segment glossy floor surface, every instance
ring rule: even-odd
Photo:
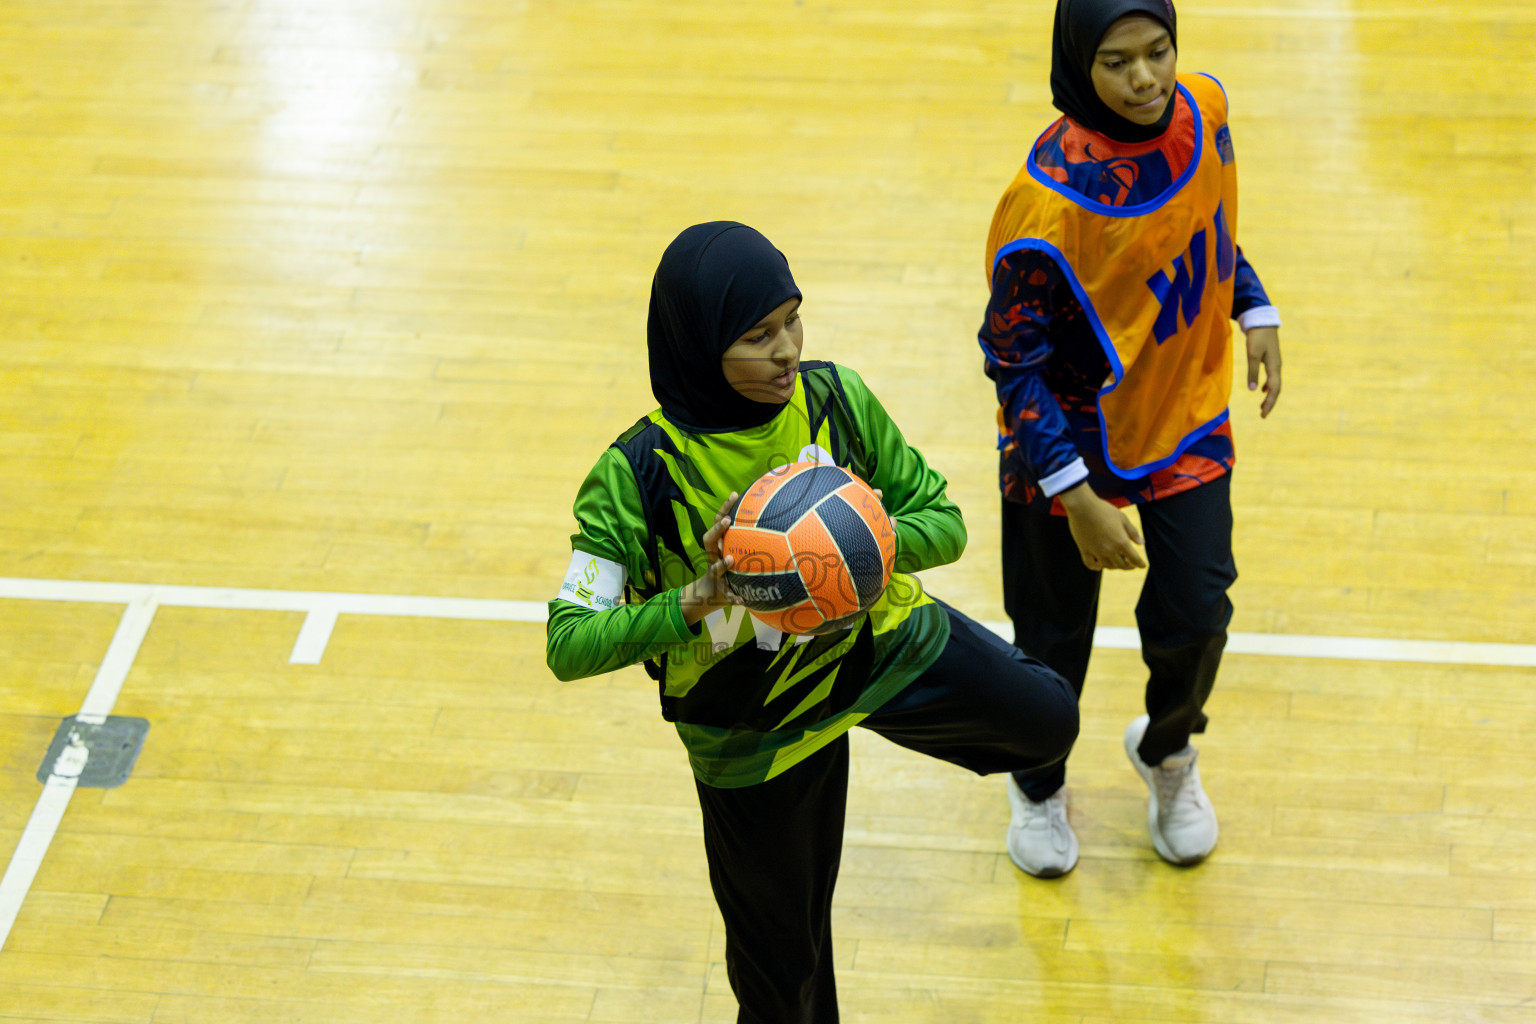
[[[652,406],[642,342],[650,277],[664,245],[688,223],[728,217],[758,226],[786,253],[805,294],[806,355],[854,365],[950,484],[972,532],[962,561],[924,575],[930,590],[989,623],[999,620],[993,395],[974,338],[986,296],[984,238],[995,200],[1048,120],[1049,1],[515,0],[13,0],[0,5],[0,854],[14,919],[0,951],[0,1023],[726,1022],[735,1019],[686,760],[640,669],[562,685],[545,668],[539,611],[566,571],[574,488],[608,441]],[[858,733],[835,925],[843,1020],[887,1024],[1275,1024],[1536,1021],[1536,266],[1536,8],[1522,1],[1232,0],[1180,7],[1180,70],[1214,72],[1227,88],[1244,195],[1239,240],[1283,314],[1284,397],[1267,421],[1241,386],[1235,398],[1238,607],[1200,761],[1223,830],[1216,855],[1192,871],[1161,864],[1145,836],[1145,791],[1119,748],[1145,678],[1136,652],[1112,644],[1132,624],[1138,574],[1109,578],[1070,781],[1082,863],[1057,882],[1023,877],[1006,859],[1004,788]],[[60,721],[91,699],[151,727],[127,784],[52,797],[35,775]]]

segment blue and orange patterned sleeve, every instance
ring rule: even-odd
[[[998,417],[1002,491],[1011,500],[1030,501],[1041,491],[1048,497],[1087,478],[1087,470],[1070,434],[1068,422],[1043,373],[1054,349],[1049,332],[1053,319],[1070,312],[1059,308],[1058,291],[1065,283],[1064,274],[1053,258],[1038,249],[1024,248],[1009,253],[994,265],[991,295],[978,339],[985,356],[985,372],[995,382],[999,405]]]
[[[1271,305],[1270,300],[1256,272],[1242,251],[1242,247],[1237,245],[1232,318],[1236,319],[1249,310],[1258,307]]]

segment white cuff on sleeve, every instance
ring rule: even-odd
[[[1237,317],[1240,329],[1246,332],[1251,329],[1261,327],[1281,327],[1280,315],[1277,308],[1271,304],[1250,308]]]
[[[1088,478],[1088,471],[1082,458],[1079,458],[1067,466],[1040,480],[1039,485],[1043,494],[1047,497],[1053,497]]]

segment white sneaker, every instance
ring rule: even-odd
[[[1124,746],[1128,756],[1149,787],[1148,826],[1155,849],[1162,858],[1176,865],[1189,865],[1199,862],[1209,855],[1216,845],[1218,830],[1216,815],[1202,787],[1196,763],[1198,753],[1191,745],[1165,758],[1159,766],[1149,768],[1140,757],[1137,750],[1149,723],[1149,716],[1143,715],[1129,724],[1124,735]]]
[[[1037,803],[1027,799],[1010,774],[1007,778],[1007,787],[1012,813],[1006,844],[1010,858],[1015,865],[1032,876],[1044,878],[1058,877],[1072,871],[1078,859],[1078,841],[1067,819],[1065,786],[1044,801]]]

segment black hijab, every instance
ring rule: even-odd
[[[1140,125],[1116,114],[1099,99],[1091,79],[1091,69],[1096,51],[1105,33],[1116,20],[1129,14],[1145,14],[1167,27],[1172,44],[1177,48],[1176,17],[1171,0],[1058,0],[1053,35],[1052,62],[1050,79],[1054,105],[1079,125],[1120,142],[1133,143],[1148,141],[1162,134],[1171,120],[1174,104],[1170,99],[1160,120],[1152,125]]]
[[[720,221],[695,225],[684,230],[665,250],[653,280],[648,321],[648,349],[652,391],[668,419],[682,427],[708,432],[748,428],[769,422],[785,405],[757,402],[739,393],[726,379],[721,365],[722,354],[740,337],[783,302],[802,295],[792,277],[785,257],[760,232],[738,222]]]

